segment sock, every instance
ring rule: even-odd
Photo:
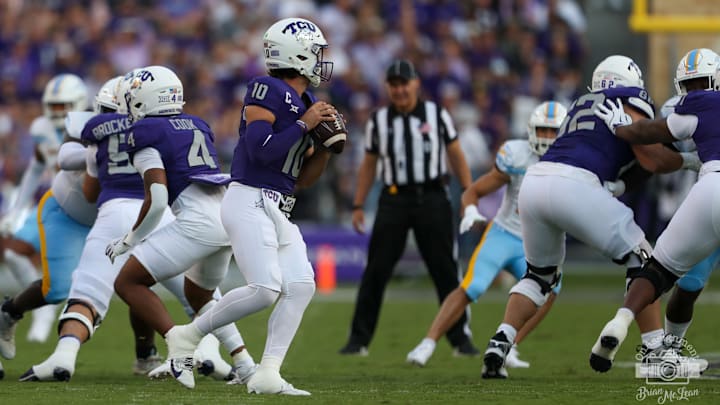
[[[236,288],[230,291],[226,294],[211,308],[206,312],[196,317],[193,323],[201,333],[205,334],[210,333],[217,328],[234,322],[246,316],[259,311],[272,305],[276,300],[278,293],[266,288],[248,285]]]
[[[239,352],[232,355],[233,364],[236,368],[237,367],[248,364],[254,364],[254,360],[250,354],[249,353],[247,349],[243,349],[243,350]]]
[[[659,348],[662,342],[664,335],[664,329],[657,329],[652,331],[646,332],[641,334],[642,343],[649,349],[654,349]]]
[[[66,360],[70,360],[74,366],[81,343],[79,338],[73,335],[64,335],[60,337],[54,354],[58,355],[62,358]]]
[[[423,339],[420,344],[422,345],[426,345],[432,347],[433,351],[435,349],[436,345],[436,341],[430,338],[427,338],[427,337]]]
[[[14,303],[13,299],[7,299],[3,304],[1,308],[2,311],[7,313],[13,320],[17,321],[23,318],[23,312],[17,308],[17,307]]]
[[[514,342],[515,338],[517,334],[517,330],[511,325],[506,323],[501,323],[496,332],[497,333],[503,332],[506,337],[508,340],[508,342]]]
[[[157,354],[157,350],[155,344],[148,346],[136,346],[135,350],[137,359],[146,359],[151,356]]]
[[[665,317],[665,332],[672,335],[676,336],[679,338],[684,338],[685,335],[692,321],[692,320],[682,323],[678,323],[672,322]]]
[[[633,321],[635,317],[634,318],[634,314],[629,308],[623,307],[618,310],[614,319],[623,322],[625,327],[628,328]]]
[[[261,362],[260,367],[273,369],[279,372],[279,370],[283,360],[279,358],[272,356],[264,355]]]
[[[229,323],[210,332],[221,342],[226,350],[231,353],[239,347],[246,346],[243,339],[234,323]],[[217,301],[213,299],[207,302],[198,312],[198,316],[199,316],[209,311],[212,307],[216,305]]]
[[[277,358],[282,362],[297,331],[301,322],[304,312],[311,300],[315,290],[315,284],[311,282],[289,282],[280,296],[268,320],[268,330],[263,360],[267,357]]]

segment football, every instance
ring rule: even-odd
[[[334,153],[338,154],[342,152],[347,139],[347,131],[344,120],[341,114],[334,114],[334,121],[322,121],[310,132],[315,142],[320,144]]]

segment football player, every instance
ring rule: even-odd
[[[41,267],[40,253],[41,249],[37,218],[37,204],[29,210],[22,226],[18,229],[19,221],[27,210],[33,197],[40,187],[45,173],[54,176],[57,171],[58,151],[64,140],[65,127],[64,120],[69,111],[84,111],[88,106],[87,91],[84,83],[78,76],[71,74],[60,74],[52,78],[46,85],[42,96],[43,116],[37,118],[31,123],[30,132],[34,145],[34,153],[18,187],[17,196],[0,222],[0,234],[3,238],[4,261],[27,294],[17,296],[22,312],[34,307],[32,323],[27,334],[28,341],[44,342],[48,337],[57,313],[57,305],[46,305],[40,293],[42,273],[36,266]],[[53,288],[64,287],[62,280],[57,280]],[[5,330],[0,322],[0,334]],[[10,353],[0,351],[3,356]]]
[[[484,293],[501,270],[506,268],[518,281],[526,272],[526,263],[523,251],[517,203],[518,191],[527,168],[538,161],[555,139],[557,131],[567,114],[566,107],[554,101],[546,101],[535,108],[529,118],[527,128],[528,140],[511,140],[502,145],[496,157],[495,166],[486,174],[475,181],[462,195],[464,213],[460,226],[460,234],[480,226],[488,220],[477,211],[477,200],[507,185],[501,206],[495,218],[487,227],[471,258],[464,280],[444,301],[425,338],[407,355],[407,361],[423,367],[433,353],[438,340],[458,319],[471,301],[475,302]],[[554,288],[551,296],[534,317],[520,330],[506,360],[507,367],[529,367],[529,363],[520,360],[517,356],[516,345],[539,323],[550,308],[560,288],[559,282]]]
[[[21,377],[21,381],[69,380],[74,373],[76,358],[80,345],[89,339],[104,318],[114,291],[112,285],[127,256],[122,256],[114,263],[110,263],[104,255],[104,248],[110,241],[125,234],[140,210],[144,195],[144,186],[141,178],[128,159],[126,140],[130,125],[124,110],[120,108],[115,92],[130,82],[133,77],[132,73],[112,79],[103,86],[95,99],[94,112],[99,114],[89,120],[83,131],[83,126],[88,117],[70,114],[67,121],[71,136],[75,136],[92,145],[86,154],[79,156],[78,166],[87,167],[88,175],[84,178],[83,191],[89,201],[97,202],[99,208],[98,217],[89,234],[74,276],[67,305],[60,318],[59,333],[60,337],[55,351],[46,361],[34,366]],[[146,374],[162,363],[154,344],[154,331],[135,318],[131,312],[131,321],[136,339],[136,359],[133,369],[136,374]],[[161,283],[178,297],[188,314],[192,317],[193,312],[183,294],[183,276],[177,276]],[[218,375],[227,378],[231,368],[219,357],[216,343],[214,348],[210,347],[202,353],[203,359],[213,358],[214,362],[204,364],[218,369],[227,368]],[[167,208],[160,224],[167,224],[174,218]]]
[[[280,368],[307,306],[315,291],[314,272],[307,256],[307,249],[298,227],[287,219],[295,201],[292,195],[295,188],[310,185],[318,179],[330,158],[329,150],[313,146],[309,132],[322,121],[333,121],[336,110],[331,104],[316,100],[307,87],[316,86],[330,78],[333,63],[324,60],[323,56],[327,43],[319,27],[310,21],[299,18],[287,18],[274,23],[264,34],[265,60],[269,75],[253,79],[248,86],[240,127],[240,137],[234,153],[231,172],[232,181],[222,203],[222,222],[230,237],[234,254],[247,285],[231,290],[208,312],[198,317],[189,325],[177,326],[169,331],[166,337],[170,357],[181,363],[190,356],[200,338],[215,328],[230,323],[275,304],[269,320],[265,350],[259,368],[247,384],[249,392],[264,394],[311,395],[307,391],[296,389],[281,377]]]
[[[126,139],[128,157],[144,181],[144,201],[133,228],[122,237],[108,244],[105,252],[112,262],[132,248],[130,256],[122,267],[115,281],[115,290],[139,318],[164,336],[174,324],[161,299],[149,288],[158,282],[185,273],[185,296],[198,315],[207,312],[216,302],[213,296],[216,289],[226,275],[231,255],[230,241],[220,221],[220,204],[225,191],[226,176],[221,175],[214,145],[214,136],[206,122],[197,117],[183,113],[184,97],[182,82],[172,70],[162,66],[150,66],[139,70],[134,76],[130,88],[123,96],[133,125]],[[255,363],[245,349],[235,324],[214,328],[213,332],[228,348],[228,342],[234,338],[233,363],[243,366],[236,372],[246,379],[255,371]],[[172,222],[154,232],[169,204],[175,217]],[[181,367],[192,369],[193,364],[169,364],[173,373]],[[153,376],[167,372],[167,368],[160,366],[148,375]],[[188,386],[195,386],[192,378]]]
[[[504,318],[495,335],[491,338],[484,356],[483,378],[506,378],[505,359],[518,332],[547,300],[549,294],[559,281],[560,269],[565,257],[565,237],[568,232],[577,239],[600,250],[604,255],[627,267],[628,274],[638,271],[651,248],[639,226],[634,222],[632,210],[616,199],[604,186],[603,182],[615,182],[622,168],[637,159],[641,166],[651,172],[667,172],[680,169],[685,161],[681,155],[662,145],[633,146],[615,137],[593,113],[593,109],[607,98],[628,100],[628,113],[638,120],[654,117],[654,106],[644,86],[640,69],[631,58],[614,54],[602,61],[594,70],[591,91],[573,102],[554,142],[538,163],[529,168],[521,185],[518,197],[518,203],[527,268],[525,275],[511,290]],[[640,325],[644,333],[649,329],[662,332],[657,305],[647,316],[654,325]]]
[[[635,120],[626,113],[621,100],[605,101],[597,106],[595,113],[620,140],[641,144],[692,139],[696,146],[702,165],[698,179],[658,239],[653,254],[640,272],[633,274],[623,305],[612,320],[606,324],[592,349],[590,366],[599,371],[608,371],[612,366],[612,361],[627,333],[628,325],[637,314],[673,286],[680,276],[686,275],[696,265],[720,247],[720,235],[717,231],[718,224],[714,214],[716,206],[714,199],[720,166],[720,147],[716,135],[717,120],[720,113],[720,56],[708,49],[694,49],[687,53],[679,63],[676,75],[677,90],[682,96],[672,112],[665,118],[654,120]],[[677,336],[683,336],[689,324],[694,296],[677,290],[668,305],[668,333]],[[669,344],[679,349],[682,341],[671,337]],[[694,372],[703,372],[702,367],[696,366]]]
[[[76,75],[64,74],[53,78],[46,86],[43,101],[46,115],[34,121],[32,132],[36,141],[35,150],[36,154],[21,182],[19,194],[13,209],[24,206],[37,187],[39,178],[48,166],[53,172],[56,165],[61,169],[54,177],[51,188],[44,194],[37,207],[37,213],[29,217],[22,229],[15,236],[17,240],[8,247],[12,250],[13,246],[26,245],[31,248],[23,252],[30,253],[39,252],[42,269],[42,278],[33,282],[13,297],[5,300],[0,311],[0,355],[11,360],[15,354],[14,336],[17,323],[25,312],[53,304],[50,312],[51,317],[44,322],[43,330],[37,331],[37,340],[46,340],[54,319],[55,309],[54,304],[58,304],[67,297],[72,275],[90,225],[94,220],[96,212],[95,206],[83,199],[81,189],[81,174],[71,166],[75,155],[84,155],[84,147],[74,142],[64,142],[64,118],[69,111],[83,111],[87,106],[86,84]],[[17,258],[12,252],[5,252],[11,268]],[[2,221],[12,221],[12,213]]]

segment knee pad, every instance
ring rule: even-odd
[[[100,326],[101,320],[99,316],[95,316],[92,321],[83,314],[75,312],[68,312],[69,308],[74,305],[80,305],[85,307],[92,313],[96,313],[93,307],[85,301],[76,299],[69,299],[63,310],[58,322],[58,335],[64,322],[71,319],[78,321],[84,325],[88,331],[88,340],[92,337],[96,329]]]
[[[510,293],[517,293],[525,296],[535,303],[535,305],[539,307],[545,304],[549,293],[557,284],[560,279],[560,276],[556,266],[542,267],[537,267],[528,263],[528,270],[522,279],[511,288]]]
[[[690,275],[686,274],[686,275],[682,277],[677,280],[677,286],[683,290],[690,292],[697,292],[703,289],[705,285],[705,281],[700,278]]]
[[[679,277],[668,270],[658,262],[655,258],[651,257],[648,262],[644,265],[640,271],[632,275],[628,284],[628,288],[633,281],[638,278],[642,278],[646,279],[654,285],[655,299],[656,299],[672,288]]]

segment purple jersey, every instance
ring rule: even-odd
[[[312,141],[309,133],[302,136],[290,146],[284,155],[264,165],[250,158],[250,154],[259,153],[252,149],[246,140],[247,124],[243,113],[239,131],[240,137],[234,153],[231,169],[232,180],[247,185],[260,188],[266,188],[286,194],[292,194],[302,164],[305,152],[311,147]],[[315,102],[315,98],[310,92],[306,92],[301,96],[283,80],[267,76],[253,79],[248,86],[248,91],[244,100],[245,105],[256,105],[272,112],[275,116],[275,121],[272,126],[273,133],[277,134],[291,126],[297,125],[296,121],[306,112],[308,106]]]
[[[718,137],[718,128],[720,128],[720,92],[712,91],[691,91],[685,96],[681,98],[675,108],[675,113],[682,115],[693,115],[697,117],[698,123],[692,138],[696,145],[698,154],[701,161],[705,162],[713,160],[720,160],[720,137]]]
[[[195,175],[220,173],[216,150],[214,144],[214,136],[206,122],[199,118],[188,114],[181,114],[170,116],[148,116],[136,122],[133,126],[127,142],[132,159],[135,152],[148,147],[158,150],[164,165],[168,183],[169,202],[170,206],[182,191],[191,183],[190,177]]]
[[[98,179],[101,189],[97,202],[98,207],[107,201],[116,198],[123,198],[144,199],[144,188],[143,181],[137,171],[130,163],[129,159],[127,139],[131,125],[126,115],[111,113],[104,113],[92,117],[86,124],[81,133],[81,139],[86,142],[96,144],[97,148],[96,158],[98,171]]]
[[[558,132],[557,138],[540,160],[567,164],[585,169],[596,174],[601,181],[613,181],[617,179],[620,169],[633,161],[635,157],[629,143],[615,136],[607,127],[603,121],[594,115],[594,110],[608,99],[614,100],[619,98],[626,106],[628,98],[638,98],[655,108],[646,90],[635,87],[616,87],[583,95],[570,106],[568,114]]]

